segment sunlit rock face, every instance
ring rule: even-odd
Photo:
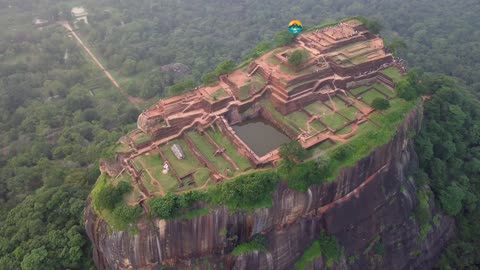
[[[344,248],[344,258],[330,269],[429,269],[436,260],[442,248],[454,233],[454,220],[441,215],[432,204],[432,215],[439,215],[439,221],[432,228],[424,240],[420,240],[420,229],[414,218],[414,211],[417,203],[415,182],[409,175],[419,164],[409,134],[420,127],[423,108],[419,107],[408,115],[395,136],[388,144],[377,149],[354,166],[343,170],[334,182],[313,186],[305,193],[296,192],[281,183],[273,196],[273,206],[250,213],[228,211],[225,207],[214,209],[209,214],[191,219],[157,220],[142,219],[138,225],[139,233],[109,231],[107,224],[95,214],[89,203],[85,212],[85,224],[88,235],[94,246],[93,254],[97,269],[293,269],[295,263],[323,230],[335,236]],[[259,232],[268,239],[268,252],[255,252],[236,257],[230,254],[236,245],[246,241]],[[383,244],[383,256],[378,256],[369,246],[380,238]],[[309,269],[327,269],[326,262],[321,257],[309,265]]]

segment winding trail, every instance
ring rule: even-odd
[[[141,99],[129,96],[124,89],[122,89],[118,83],[113,77],[111,74],[103,65],[92,52],[84,43],[73,29],[69,23],[70,22],[64,21],[59,21],[58,24],[62,25],[77,41],[79,44],[87,53],[97,65],[103,71],[107,77],[112,83],[121,93],[123,95],[129,100],[129,102],[133,104],[136,108],[140,109],[139,104],[145,102]]]

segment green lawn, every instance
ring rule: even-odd
[[[211,128],[208,132],[208,133],[217,144],[225,148],[226,149],[226,153],[237,165],[240,169],[242,172],[251,168],[251,165],[247,159],[241,155],[235,147],[229,140],[229,139],[220,132],[212,130]]]
[[[368,88],[370,87],[366,85],[362,85],[364,86],[361,86],[357,88],[347,91],[355,96],[359,95],[360,93],[364,91]]]
[[[397,68],[393,67],[390,67],[384,70],[380,72],[382,72],[382,73],[389,77],[396,83],[402,80],[403,78],[403,76]]]
[[[178,183],[175,177],[171,173],[163,174],[163,161],[158,153],[152,152],[151,151],[150,155],[143,155],[138,157],[133,160],[136,167],[141,166],[139,159],[147,166],[149,171],[162,187],[162,189],[166,192],[170,191],[175,192],[178,188]],[[144,184],[149,190],[154,191],[158,191],[157,187],[153,185],[153,181],[150,177],[148,173],[144,172],[141,179],[145,179]]]
[[[151,141],[151,136],[143,132],[139,132],[139,133],[132,136],[132,141],[133,139],[134,143],[138,145],[141,144]]]
[[[340,128],[345,124],[346,124],[347,120],[338,114],[332,112],[331,114],[328,114],[322,117],[321,118],[322,121],[329,127],[335,130],[339,129]]]
[[[324,123],[329,127],[336,130],[337,129],[344,125],[347,121],[347,120],[340,115],[336,113],[335,113],[323,104],[319,102],[315,102],[306,107],[305,109],[312,114],[320,116],[320,120]]]
[[[267,62],[272,65],[276,65],[275,66],[280,64],[282,62],[273,55],[275,54],[273,54],[267,58]]]
[[[315,120],[311,122],[310,125],[312,127],[318,131],[323,131],[321,130],[325,129],[325,125],[324,127],[319,121]]]
[[[233,173],[234,169],[230,165],[222,156],[213,156],[216,150],[213,145],[211,145],[209,141],[197,132],[188,132],[187,135],[194,143],[199,150],[213,165],[220,173],[226,174],[225,172],[228,170]]]
[[[396,93],[392,90],[381,84],[375,83],[372,87],[384,94],[391,98],[395,97],[396,95]]]
[[[295,111],[295,112],[289,114],[285,116],[288,120],[295,124],[297,127],[303,129],[305,132],[307,129],[307,123],[309,119],[309,116],[303,112],[299,111]]]
[[[180,178],[187,174],[193,171],[202,166],[200,163],[191,151],[186,144],[183,139],[176,139],[164,145],[160,148],[170,162]],[[172,153],[171,147],[174,144],[178,144],[182,149],[185,155],[185,159],[181,160],[177,159],[173,152]]]
[[[337,97],[335,97],[332,99],[336,106],[338,112],[340,113],[349,119],[352,120],[356,119],[356,115],[360,112],[353,106],[348,107],[347,104]]]
[[[304,109],[313,115],[323,116],[321,115],[332,113],[332,111],[326,106],[323,103],[319,102],[315,102],[305,107],[306,108]]]
[[[376,128],[376,127],[372,122],[371,124],[370,120],[359,125],[355,135],[363,133],[368,132]]]
[[[362,100],[366,103],[370,105],[371,105],[373,100],[376,98],[386,99],[385,98],[385,96],[374,90],[370,90],[361,95],[362,96]]]
[[[310,156],[314,156],[324,152],[330,148],[334,146],[334,144],[329,140],[326,141],[320,144],[314,146],[308,150],[309,157]]]
[[[341,135],[350,133],[352,130],[352,125],[348,125],[350,126],[347,126],[343,128],[337,132],[336,133],[337,135]]]
[[[202,186],[207,182],[210,177],[211,173],[209,169],[205,167],[204,167],[197,169],[197,170],[194,174],[195,181],[197,186]]]

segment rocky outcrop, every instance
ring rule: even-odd
[[[334,182],[312,186],[305,194],[291,190],[281,183],[273,196],[273,204],[271,208],[258,209],[251,213],[239,212],[232,213],[223,207],[212,210],[209,214],[191,219],[159,220],[144,219],[138,223],[138,233],[109,231],[107,224],[95,214],[89,203],[85,212],[85,224],[88,235],[94,246],[94,259],[98,269],[290,269],[323,230],[335,236],[344,248],[344,258],[332,269],[429,269],[454,231],[454,220],[437,213],[433,205],[431,206],[438,219],[423,241],[420,237],[420,229],[413,216],[417,201],[414,180],[409,175],[418,163],[410,135],[412,130],[419,130],[423,108],[419,107],[409,114],[392,140],[387,144],[377,149],[353,167],[342,170]],[[247,241],[255,234],[263,234],[268,240],[268,252],[255,252],[236,257],[229,254],[237,244]],[[325,261],[321,257],[310,264],[311,269],[326,269]],[[373,245],[380,241],[382,246],[381,254],[375,253]]]

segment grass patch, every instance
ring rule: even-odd
[[[350,133],[352,130],[352,125],[348,125],[350,126],[347,126],[343,128],[337,132],[335,133],[338,135],[342,135]]]
[[[226,153],[237,165],[240,169],[242,172],[251,168],[251,165],[247,159],[241,155],[235,147],[229,140],[229,139],[220,132],[211,129],[207,131],[209,132],[208,133],[217,144],[225,148],[226,149]]]
[[[196,185],[200,187],[204,185],[210,178],[211,173],[209,169],[207,168],[199,168],[193,175],[195,179]]]
[[[339,114],[331,112],[333,113],[321,117],[322,122],[323,122],[329,127],[335,130],[339,129],[340,128],[345,124],[347,123],[347,120]]]
[[[400,82],[404,77],[397,68],[393,67],[389,67],[389,68],[383,70],[380,72],[387,76],[391,78],[395,83]]]
[[[319,122],[318,120],[313,120],[315,121],[310,122],[310,126],[318,131],[321,131],[325,129],[326,127]]]
[[[147,166],[148,170],[157,181],[158,183],[165,192],[170,191],[176,191],[178,188],[178,183],[175,177],[171,173],[163,174],[163,165],[164,161],[160,157],[159,153],[154,152],[150,152],[150,156],[143,155],[138,157],[133,160],[134,164],[137,169],[143,168],[141,162]],[[151,192],[156,192],[161,191],[159,187],[153,184],[155,180],[151,178],[147,172],[143,172],[142,177],[144,186]]]
[[[346,117],[350,120],[352,120],[356,119],[357,115],[359,112],[353,105],[351,106],[347,106],[347,104],[339,98],[337,97],[335,97],[332,99],[335,104],[337,111]]]
[[[139,133],[132,137],[132,139],[136,145],[140,145],[151,141],[151,136],[143,132],[139,132]]]
[[[310,157],[319,155],[326,152],[326,150],[327,150],[334,146],[334,143],[329,140],[326,140],[320,144],[316,145],[308,150],[307,150],[309,154],[308,154]]]
[[[256,251],[267,251],[267,239],[262,236],[256,235],[251,241],[237,245],[232,251],[232,255],[234,256],[238,256],[243,254],[250,253]]]
[[[134,233],[138,231],[135,225],[138,220],[143,214],[143,209],[139,206],[127,206],[123,200],[124,196],[133,191],[131,184],[125,181],[118,182],[118,185],[113,185],[111,180],[106,174],[101,174],[98,179],[92,191],[92,200],[93,210],[107,222],[111,229],[116,230],[127,230]]]
[[[334,236],[327,235],[324,231],[322,233],[319,240],[313,242],[311,246],[307,249],[299,260],[295,264],[295,269],[300,270],[308,269],[309,264],[318,258],[323,257],[326,259],[326,263],[327,267],[333,267],[334,263],[338,263],[343,255],[343,250]]]
[[[361,95],[362,97],[362,101],[363,101],[369,105],[371,105],[374,99],[377,98],[385,99],[385,96],[384,96],[378,92],[374,90],[369,90]]]
[[[194,171],[202,165],[200,163],[191,151],[183,139],[176,139],[164,145],[160,148],[170,162],[180,178]],[[182,149],[184,153],[186,159],[179,160],[174,154],[171,149],[174,144],[178,144]]]
[[[232,173],[234,172],[230,165],[222,156],[218,155],[219,156],[213,156],[216,150],[214,146],[210,144],[208,140],[197,132],[188,132],[187,135],[192,140],[199,150],[213,165],[220,173],[227,174],[228,171]]]
[[[364,85],[359,87],[348,91],[350,93],[354,95],[355,96],[357,96],[364,91],[370,87],[366,85]]]
[[[309,116],[306,114],[300,111],[296,111],[287,115],[286,114],[286,118],[293,123],[300,129],[307,130],[307,123],[309,119]]]
[[[221,88],[218,88],[210,97],[211,101],[216,101],[224,98],[228,96],[228,94],[225,89]]]
[[[372,87],[389,97],[392,98],[396,96],[396,93],[392,90],[381,84],[375,83]]]
[[[305,110],[312,114],[313,115],[321,116],[325,114],[332,113],[332,110],[331,110],[321,102],[315,102],[305,107]]]
[[[280,64],[282,62],[279,59],[274,56],[274,54],[273,54],[267,58],[267,62],[269,65],[273,65],[276,66]]]
[[[239,97],[241,100],[245,100],[251,96],[250,94],[251,90],[254,93],[258,92],[265,85],[265,81],[260,75],[256,74],[251,77],[252,79],[250,82],[245,85],[241,86],[239,89],[240,96]]]

